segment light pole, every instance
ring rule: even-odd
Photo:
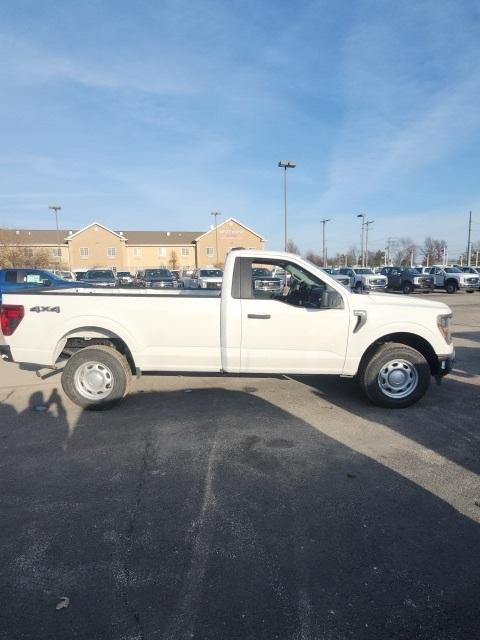
[[[368,264],[368,239],[369,225],[373,223],[375,221],[373,220],[369,221],[365,221],[364,225],[366,229],[365,240],[365,257],[367,264],[367,265],[364,264],[363,266],[367,266]]]
[[[325,267],[327,266],[326,262],[326,258],[325,237],[325,226],[327,222],[331,221],[331,219],[324,219],[320,221],[322,225],[322,233],[323,259],[323,266]]]
[[[218,249],[218,239],[217,220],[217,216],[221,215],[221,213],[217,211],[214,211],[210,213],[212,214],[210,215],[214,216],[215,224],[215,230],[216,250],[216,263],[217,261],[216,267],[220,264],[219,260]]]
[[[61,262],[60,235],[58,221],[58,211],[61,210],[61,206],[57,205],[52,205],[48,207],[48,208],[54,212],[55,216],[56,223],[57,237],[57,256],[59,264],[59,266],[61,266]]]
[[[361,231],[362,229],[361,240],[361,262],[363,268],[365,266],[364,261],[364,239],[365,219],[365,215],[363,214],[359,214],[358,213],[357,218],[362,218],[362,224]]]
[[[296,163],[289,161],[279,161],[277,166],[284,169],[284,250],[287,251],[287,169],[296,167]]]

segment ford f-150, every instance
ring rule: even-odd
[[[451,309],[441,302],[374,293],[360,295],[352,293],[310,262],[289,253],[233,249],[227,256],[222,289],[168,290],[85,289],[70,292],[65,290],[33,290],[6,294],[0,311],[1,327],[7,345],[0,346],[0,353],[5,360],[54,368],[63,366],[62,385],[69,398],[82,407],[92,408],[113,405],[125,396],[132,375],[144,372],[223,372],[231,374],[332,374],[357,378],[368,398],[377,405],[394,408],[410,406],[425,394],[432,375],[439,380],[451,369],[454,353],[450,332]],[[289,281],[281,290],[256,290],[252,273],[255,268],[284,269]]]

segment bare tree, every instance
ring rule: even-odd
[[[411,238],[407,237],[403,237],[398,239],[395,250],[394,254],[394,261],[396,265],[401,266],[409,265],[413,261],[414,263],[417,251],[417,247]]]
[[[423,263],[430,265],[440,262],[443,260],[444,249],[446,248],[447,244],[445,240],[439,240],[428,237],[426,237],[423,245],[424,246],[420,247],[420,251],[423,256]]]
[[[300,255],[300,250],[297,244],[291,239],[290,238],[287,242],[286,247],[286,252],[295,254]]]
[[[173,250],[172,250],[170,255],[169,264],[172,269],[176,269],[178,264],[178,258],[177,253]]]
[[[323,266],[323,258],[317,254],[316,255],[313,251],[309,250],[306,254],[306,259],[318,266]]]

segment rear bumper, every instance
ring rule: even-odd
[[[0,359],[4,361],[11,362],[13,362],[13,358],[11,352],[10,346],[4,345],[0,345]]]

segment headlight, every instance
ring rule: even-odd
[[[451,334],[450,321],[452,317],[452,314],[447,314],[443,315],[437,316],[437,325],[440,332],[444,338],[448,345],[452,342]]]

